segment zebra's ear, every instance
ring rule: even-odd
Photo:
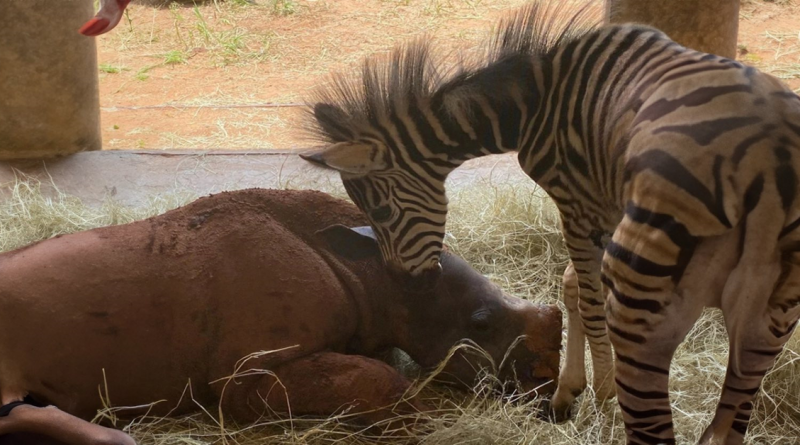
[[[385,169],[387,166],[385,148],[376,144],[370,144],[351,142],[339,142],[315,152],[300,154],[301,158],[307,161],[342,172],[359,175],[364,175],[372,171]]]

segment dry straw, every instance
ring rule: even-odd
[[[573,421],[555,425],[537,419],[538,401],[524,403],[497,397],[497,382],[488,375],[481,379],[472,392],[464,393],[436,385],[421,385],[421,397],[437,409],[420,417],[421,422],[413,429],[386,432],[386,424],[369,429],[347,426],[347,413],[325,419],[277,417],[263,419],[253,426],[218,422],[216,407],[207,407],[194,415],[177,418],[141,418],[126,428],[142,445],[261,444],[417,444],[443,445],[458,444],[623,444],[624,432],[616,402],[596,403],[590,392],[576,402]],[[446,241],[452,248],[513,295],[545,302],[555,302],[560,288],[560,274],[567,261],[558,228],[558,216],[551,202],[532,183],[503,184],[483,184],[451,194],[452,208]],[[110,200],[97,209],[82,204],[80,200],[56,192],[43,194],[39,183],[22,178],[9,186],[10,194],[0,205],[0,249],[8,250],[55,235],[139,219],[165,211],[192,199],[185,195],[154,197],[149,205],[139,208],[126,208]],[[671,393],[680,443],[695,443],[712,416],[716,404],[727,359],[727,337],[718,311],[707,311],[677,352],[672,368]],[[756,404],[747,443],[760,444],[800,444],[800,336],[795,336],[766,380]],[[101,413],[98,418],[113,418],[113,411]],[[190,387],[183,397],[192,397]]]

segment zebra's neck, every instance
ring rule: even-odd
[[[474,74],[457,108],[451,107],[454,123],[469,139],[455,150],[450,148],[451,158],[468,159],[489,154],[518,151],[521,166],[537,183],[554,196],[553,190],[569,182],[572,187],[584,187],[586,194],[602,195],[611,201],[618,193],[618,149],[624,145],[631,121],[647,92],[674,61],[681,48],[658,31],[649,28],[629,26],[609,26],[570,42],[543,56],[515,56]],[[671,60],[662,70],[659,65]]]
[[[457,164],[476,157],[517,151],[520,143],[522,131],[533,118],[541,100],[540,88],[537,81],[534,77],[530,58],[518,56],[498,62],[469,75],[467,79],[457,79],[453,85],[446,87],[444,93],[433,98],[434,108],[441,110],[437,119],[442,125],[452,142],[440,145],[441,154],[446,155],[447,159]]]
[[[422,156],[441,179],[466,160],[486,155],[517,151],[522,169],[552,196],[560,206],[582,195],[594,197],[598,210],[615,206],[622,183],[620,163],[632,121],[642,103],[664,74],[670,70],[696,61],[698,53],[686,50],[655,29],[628,25],[604,27],[541,55],[515,54],[459,78],[431,98],[427,105],[418,108],[417,128],[422,140],[436,140],[435,144],[424,144],[429,153]]]

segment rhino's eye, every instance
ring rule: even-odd
[[[485,309],[481,309],[472,314],[470,322],[474,330],[478,332],[484,332],[488,330],[490,326],[490,312]]]
[[[370,211],[370,217],[374,222],[379,223],[387,221],[391,216],[391,208],[387,205],[381,206]]]

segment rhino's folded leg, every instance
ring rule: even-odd
[[[413,416],[400,417],[428,409],[424,404],[409,394],[410,382],[386,363],[362,356],[322,352],[291,361],[271,369],[273,375],[263,374],[236,379],[238,384],[229,384],[223,396],[223,413],[241,422],[251,422],[273,413],[290,413],[294,415],[312,415],[325,416],[346,414],[349,421],[362,424],[378,424],[394,428],[414,422]]]
[[[20,402],[15,402],[0,408],[0,444],[34,445],[136,445],[131,437],[120,431],[96,425],[66,413],[53,406],[39,407]]]

